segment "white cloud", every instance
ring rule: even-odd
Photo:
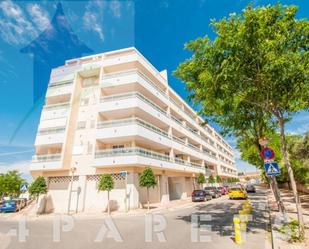
[[[5,173],[9,171],[16,170],[20,173],[21,173],[22,177],[28,180],[31,180],[31,177],[29,169],[30,169],[30,161],[17,161],[19,162],[10,163],[6,163],[0,162],[0,173]]]
[[[109,3],[109,7],[113,15],[114,16],[118,18],[122,17],[121,16],[121,5],[119,1],[112,1]]]
[[[86,11],[83,17],[84,25],[84,26],[86,29],[94,31],[99,37],[103,42],[104,40],[104,35],[102,27],[99,20],[100,19],[97,14],[93,13],[90,11]]]
[[[103,21],[103,13],[104,5],[103,1],[91,1],[85,6],[86,10],[83,17],[83,24],[84,26],[87,30],[95,32],[103,42],[104,40],[104,34],[102,25]]]
[[[42,31],[46,29],[50,24],[49,17],[48,13],[37,4],[29,4],[27,7],[27,9],[32,18],[33,21],[40,31]]]
[[[38,35],[38,33],[36,29],[33,25],[28,19],[21,8],[10,0],[7,0],[0,2],[0,16],[1,20],[0,25],[0,35],[7,43],[14,44],[21,44],[27,42],[32,39]]]

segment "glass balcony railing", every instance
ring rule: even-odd
[[[164,91],[155,84],[144,74],[138,70],[134,69],[134,70],[125,71],[117,73],[114,73],[106,74],[101,78],[104,80],[112,79],[113,78],[117,77],[121,77],[133,75],[138,75],[145,80],[145,81],[159,92],[161,93],[161,95],[167,99],[168,99],[168,97]],[[104,85],[103,86],[104,88]]]
[[[214,146],[213,144],[209,143],[201,138],[197,131],[183,124],[181,120],[180,120],[174,116],[169,114],[167,114],[167,112],[157,105],[141,94],[137,92],[129,92],[131,93],[116,95],[101,98],[101,102],[113,101],[125,99],[133,97],[137,97],[154,108],[155,109],[166,116],[189,131],[193,134],[199,139],[201,139],[205,142],[212,146]]]
[[[167,155],[149,150],[141,147],[125,147],[127,148],[110,149],[104,150],[100,150],[96,151],[95,156],[95,158],[100,158],[116,156],[122,156],[135,155],[156,159],[162,161],[173,162],[179,164],[185,165],[191,167],[197,168],[201,168],[203,166],[202,165],[195,163],[191,163],[178,158],[171,158]]]
[[[38,135],[45,135],[52,134],[61,133],[65,132],[65,127],[58,127],[54,128],[41,129],[38,131]]]
[[[61,157],[61,154],[59,153],[57,154],[52,154],[38,155],[34,155],[32,158],[32,162],[45,162],[56,161],[60,161]]]
[[[56,82],[49,84],[48,88],[49,86],[49,88],[68,85],[72,85],[73,83],[73,81],[71,80],[69,81],[64,81]]]
[[[50,105],[44,105],[43,109],[44,108],[46,110],[51,110],[58,109],[67,108],[71,105],[70,104],[69,102],[64,102],[66,103],[62,103]]]
[[[158,111],[166,116],[168,116],[166,111],[162,109],[162,108],[155,104],[151,101],[145,97],[141,94],[137,92],[131,92],[126,94],[114,95],[109,97],[105,97],[101,98],[101,102],[103,102],[119,100],[125,99],[133,97],[137,97],[150,105]]]
[[[136,124],[141,126],[156,133],[165,137],[169,138],[169,136],[167,132],[140,119],[136,118],[130,118],[126,119],[122,119],[118,120],[108,121],[99,122],[97,127],[99,128],[97,129],[104,128],[118,126],[132,124]]]

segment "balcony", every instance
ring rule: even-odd
[[[165,124],[169,124],[169,117],[166,111],[145,97],[141,94],[137,92],[129,92],[131,93],[115,95],[101,98],[101,101],[99,107],[99,112],[103,114],[113,118],[113,119],[122,118],[131,114],[135,115],[139,114],[144,117],[146,116],[153,120],[156,120],[157,123]]]
[[[150,94],[154,95],[156,99],[162,101],[165,105],[169,105],[168,95],[159,87],[154,83],[144,74],[140,70],[134,69],[132,70],[119,72],[117,73],[112,73],[106,74],[102,77],[101,86],[108,95],[115,94],[121,92],[127,92],[136,90],[140,86],[142,87],[141,90],[145,90]]]
[[[61,144],[64,142],[65,136],[65,127],[54,127],[56,128],[40,129],[39,130],[36,137],[35,146],[41,145],[56,144]]]
[[[53,83],[48,86],[48,91],[47,89],[46,97],[54,97],[64,95],[69,95],[72,93],[73,89],[73,81],[67,81],[65,82],[59,82]]]
[[[204,172],[205,168],[198,164],[192,163],[179,159],[175,158],[171,158],[167,155],[149,150],[145,149],[141,147],[126,147],[128,148],[115,149],[111,149],[96,151],[95,156],[95,165],[93,166],[100,168],[100,167],[113,166],[113,167],[117,166],[132,165],[132,166],[139,165],[149,166],[167,169],[171,169],[180,171],[193,172],[199,173],[200,172]]]
[[[49,170],[60,169],[61,167],[61,154],[48,154],[44,155],[35,155],[32,157],[32,161],[30,166],[30,170],[32,171],[37,170]]]
[[[122,119],[118,120],[98,122],[97,131],[96,139],[104,139],[105,142],[112,142],[117,140],[122,139],[122,141],[126,140],[130,141],[137,137],[148,140],[149,143],[154,143],[162,145],[166,147],[171,147],[171,142],[168,133],[165,131],[138,118],[129,118],[127,119]]]

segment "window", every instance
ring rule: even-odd
[[[86,125],[86,121],[79,121],[77,124],[77,129],[85,129]]]
[[[89,98],[82,98],[80,104],[81,106],[85,106],[89,104]]]
[[[124,148],[124,145],[113,145],[112,147],[113,149],[117,149]]]

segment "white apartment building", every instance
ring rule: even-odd
[[[152,167],[157,178],[158,185],[149,191],[151,202],[165,202],[176,199],[185,198],[190,195],[196,184],[194,180],[198,173],[218,175],[223,178],[237,177],[232,147],[209,125],[203,126],[203,119],[169,86],[166,71],[158,72],[134,47],[65,61],[65,65],[52,70],[35,142],[35,152],[31,165],[31,173],[34,178],[41,175],[46,178],[49,190],[46,211],[55,212],[103,210],[107,207],[106,193],[97,191],[97,184],[102,173],[111,173],[115,181],[115,188],[111,192],[111,209],[134,209],[146,202],[146,190],[139,187],[139,175],[145,167]]]

